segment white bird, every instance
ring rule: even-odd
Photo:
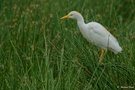
[[[91,22],[86,24],[84,21],[84,20],[83,16],[78,12],[76,11],[72,11],[67,15],[62,17],[61,19],[69,18],[77,20],[77,23],[80,30],[83,36],[90,42],[91,42],[97,46],[100,46],[98,47],[102,48],[100,57],[99,58],[99,63],[101,63],[103,56],[104,55],[105,51],[109,50],[115,53],[116,54],[122,51],[122,49],[119,45],[119,43],[118,43],[116,38],[109,32],[100,24],[96,22]]]

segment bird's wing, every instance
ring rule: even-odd
[[[89,37],[90,41],[94,43],[96,45],[106,50],[107,50],[108,47],[113,48],[114,48],[115,45],[113,45],[113,43],[116,44],[118,44],[118,43],[115,37],[114,38],[112,34],[111,36],[111,32],[110,34],[101,24],[94,22],[89,23],[87,24],[89,32]]]
[[[110,34],[102,25],[96,22],[90,22],[92,23],[88,23],[88,26],[89,30],[93,30],[93,32],[100,35],[101,36],[106,36]]]

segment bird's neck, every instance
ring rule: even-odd
[[[76,18],[77,22],[79,22],[84,23],[84,17],[83,19],[82,15],[80,15]]]
[[[86,25],[84,21],[83,17],[79,20],[77,20],[77,23],[80,30],[84,30],[85,27],[84,26]]]

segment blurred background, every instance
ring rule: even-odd
[[[0,87],[1,90],[111,90],[115,90],[122,87],[130,88],[135,88],[135,24],[135,0],[56,0],[58,1],[50,0],[0,0]],[[92,44],[87,42],[83,37],[80,32],[78,28],[75,20],[60,20],[60,18],[68,13],[74,10],[80,12],[83,16],[86,23],[91,21],[95,21],[100,23],[118,39],[120,45],[123,49],[122,53],[115,55],[111,52],[109,50],[104,57],[103,61],[104,65],[102,66],[98,64],[98,59],[100,55],[100,49]]]

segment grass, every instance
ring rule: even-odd
[[[135,88],[135,31],[135,18],[134,14],[135,2],[132,0],[103,0],[105,1],[98,0],[92,1],[94,0],[86,1],[88,0],[80,1],[82,0],[71,1],[67,0],[65,1],[59,0],[55,2],[52,0],[10,0],[12,1],[5,0],[1,0],[0,3],[0,67],[0,89],[3,90],[115,90],[121,87],[131,87]],[[84,17],[86,22],[92,21],[96,21],[100,23],[108,29],[119,41],[120,45],[123,49],[122,53],[116,55],[109,51],[104,55],[103,62],[105,63],[104,67],[98,64],[98,60],[100,53],[100,49],[92,44],[87,42],[83,37],[80,32],[74,20],[60,20],[60,18],[68,13],[73,10],[76,10],[82,13]],[[127,7],[128,9],[124,9]]]

